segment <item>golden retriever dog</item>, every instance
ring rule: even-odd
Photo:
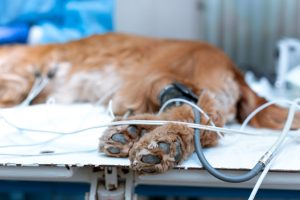
[[[126,119],[159,120],[174,120],[188,122],[194,122],[193,109],[188,105],[184,104],[171,107],[159,115],[156,114],[162,104],[161,97],[162,92],[177,82],[197,96],[196,104],[200,107],[209,115],[210,119],[201,118],[201,124],[207,124],[212,120],[217,126],[222,127],[228,122],[235,119],[242,121],[256,108],[267,101],[256,95],[245,82],[243,76],[237,69],[232,61],[220,50],[204,42],[156,39],[113,33],[102,35],[97,35],[63,44],[55,44],[31,46],[13,45],[0,47],[0,107],[7,107],[19,104],[26,98],[36,78],[48,74],[50,81],[42,92],[34,99],[33,103],[45,102],[50,96],[60,103],[85,102],[100,102],[106,106],[111,99],[114,113],[121,117],[130,110],[131,115]],[[162,126],[136,125],[109,127],[100,139],[99,150],[110,156],[119,157],[129,157],[133,169],[145,173],[157,173],[166,171],[184,160],[194,151],[193,138],[194,130],[184,125],[167,124]],[[255,127],[263,127],[275,129],[279,129],[283,127],[287,114],[286,109],[274,105],[262,111],[251,120],[250,124]],[[210,147],[218,144],[218,136],[215,132],[201,131],[201,144],[205,147]],[[300,113],[297,113],[292,128],[300,128]],[[174,95],[169,98],[176,97],[176,90]]]

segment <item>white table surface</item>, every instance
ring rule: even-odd
[[[63,165],[76,166],[121,166],[128,167],[130,163],[128,159],[124,158],[113,158],[105,156],[103,153],[99,153],[97,149],[100,136],[105,128],[93,129],[75,134],[65,135],[52,142],[42,145],[23,147],[25,146],[4,148],[5,145],[18,145],[38,143],[58,136],[58,134],[28,131],[20,131],[8,124],[5,120],[19,127],[30,129],[69,132],[90,127],[93,127],[103,123],[109,123],[111,119],[104,108],[86,104],[60,105],[51,104],[47,105],[44,104],[20,108],[1,109],[0,113],[4,118],[0,119],[0,165],[7,166],[29,166],[50,165],[59,166]],[[275,131],[258,129],[247,127],[247,130],[257,133],[257,136],[235,135],[225,135],[220,141],[219,145],[215,147],[206,149],[205,154],[207,158],[214,167],[221,169],[251,169],[270,146],[275,142],[279,133]],[[296,140],[288,137],[277,159],[272,166],[270,170],[281,171],[300,171],[300,139]],[[195,154],[193,154],[190,158],[177,167],[184,169],[202,168]],[[56,155],[42,154],[43,151],[53,151],[62,155]],[[230,125],[227,127],[238,129],[240,125]]]

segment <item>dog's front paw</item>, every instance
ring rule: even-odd
[[[179,134],[175,132],[169,132],[168,130],[169,126],[163,127],[165,126],[157,128],[141,139],[136,143],[130,151],[129,159],[130,158],[132,168],[140,173],[152,173],[150,174],[160,173],[164,172],[180,163],[186,156],[186,149],[183,141]]]
[[[147,132],[147,130],[133,125],[123,125],[125,126],[120,126],[110,127],[105,131],[103,135],[100,139],[100,151],[105,152],[107,155],[115,157],[127,157],[129,151],[132,146],[141,136]]]
[[[154,126],[148,125],[144,125],[140,124],[142,125],[128,125],[114,126],[110,127],[105,131],[100,139],[100,142],[99,149],[103,152],[110,156],[117,157],[127,157],[129,153],[129,150],[132,148],[133,144],[146,134],[148,133],[156,127]],[[126,120],[139,120],[156,119],[156,115],[138,115],[130,117]],[[123,120],[121,119],[117,119],[121,121]]]

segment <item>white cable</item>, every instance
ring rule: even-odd
[[[276,158],[274,158],[277,154],[279,149],[287,135],[292,125],[292,124],[296,110],[297,103],[299,102],[299,99],[297,99],[293,101],[289,109],[289,111],[287,119],[281,134],[280,135],[280,136],[275,143],[270,149],[268,152],[270,152],[269,157],[268,159],[272,159],[270,161],[266,166],[255,185],[248,199],[248,200],[252,200],[254,199],[256,194],[262,183],[262,182],[270,169]],[[260,110],[260,108],[259,108],[256,110]],[[262,108],[263,110],[263,106],[261,106]]]
[[[298,102],[298,100],[296,100],[291,106],[289,110],[288,116],[282,132],[282,133],[274,145],[271,147],[270,151],[273,155],[277,151],[279,147],[283,142],[286,137],[287,134],[291,128],[295,113],[296,113],[296,106]]]
[[[272,165],[275,161],[277,157],[276,155],[267,165],[264,169],[256,183],[248,199],[249,200],[254,200],[255,197],[262,183],[262,182],[269,171]]]
[[[9,125],[17,129],[18,130],[25,132],[47,133],[58,134],[58,136],[52,138],[41,142],[28,144],[10,145],[6,145],[0,146],[0,148],[24,147],[29,146],[36,146],[46,144],[54,141],[65,136],[75,134],[94,129],[99,129],[105,127],[111,126],[128,125],[141,125],[139,124],[148,125],[153,125],[155,126],[160,125],[164,125],[170,123],[185,125],[191,128],[198,128],[203,130],[218,131],[225,133],[234,134],[242,134],[251,135],[253,136],[258,135],[254,132],[249,132],[230,129],[225,128],[213,127],[210,126],[191,123],[175,121],[149,120],[134,120],[118,121],[107,123],[101,124],[97,126],[80,129],[74,131],[68,132],[51,131],[47,130],[29,129],[21,127],[19,127],[10,122],[3,116],[2,115],[4,121]]]
[[[43,81],[43,77],[38,77],[35,81],[31,89],[26,98],[20,105],[21,106],[25,106],[29,105],[32,100],[34,99],[35,95],[36,92],[38,88],[39,88]]]
[[[148,125],[153,125],[155,126],[160,125],[164,125],[169,123],[185,125],[191,128],[197,128],[203,130],[213,131],[217,131],[228,134],[240,134],[253,136],[257,136],[257,132],[250,132],[242,130],[237,130],[225,128],[215,127],[204,125],[203,125],[192,123],[176,121],[151,120],[136,120],[116,121],[114,122],[101,124],[97,126],[80,129],[74,131],[68,132],[51,131],[47,130],[29,129],[21,127],[19,127],[10,122],[4,117],[2,116],[6,123],[11,126],[19,130],[24,131],[30,132],[45,133],[59,134],[59,136],[53,138],[42,142],[30,144],[18,145],[10,145],[0,146],[0,148],[7,148],[21,146],[33,146],[40,145],[51,142],[62,137],[69,135],[80,133],[88,130],[97,129],[110,126],[129,125],[141,125],[139,124]]]
[[[22,147],[29,146],[36,146],[46,144],[65,136],[80,133],[88,130],[97,129],[109,126],[126,125],[137,125],[141,124],[156,125],[163,125],[169,123],[169,121],[164,121],[166,122],[160,121],[152,121],[152,123],[147,120],[139,120],[121,121],[104,124],[93,127],[83,128],[85,129],[79,129],[75,131],[69,132],[61,132],[44,130],[30,129],[23,128],[15,126],[15,125],[3,118],[7,124],[21,131],[34,132],[42,133],[40,132],[47,133],[58,134],[60,135],[42,142],[28,144],[18,145],[8,145],[0,146],[0,148]]]
[[[75,134],[81,132],[82,132],[93,129],[97,129],[110,126],[129,125],[147,125],[158,126],[168,124],[174,124],[185,125],[191,128],[197,128],[203,130],[211,131],[220,132],[228,134],[237,134],[248,135],[257,136],[257,132],[243,131],[226,128],[217,127],[211,126],[192,123],[179,121],[175,121],[155,120],[133,120],[119,121],[115,121],[113,122],[100,124],[96,126],[80,129],[74,131],[68,132],[56,131],[37,129],[31,129],[17,126],[10,122],[4,117],[2,119],[9,125],[13,127],[22,131],[32,132],[45,133],[49,133],[62,135]]]
[[[10,122],[4,117],[1,119],[5,120],[5,122],[11,126],[24,131],[37,132],[43,132],[47,133],[60,134],[60,136],[55,137],[51,139],[38,143],[21,145],[8,145],[0,147],[0,148],[4,148],[20,146],[32,146],[44,144],[51,142],[59,138],[67,135],[74,134],[93,129],[97,129],[109,126],[128,125],[137,125],[141,124],[150,125],[162,125],[170,123],[179,124],[185,125],[191,128],[196,128],[204,130],[213,131],[218,131],[223,133],[236,134],[257,135],[256,133],[230,129],[204,125],[197,124],[185,122],[175,121],[150,120],[135,120],[119,121],[103,124],[101,124],[97,126],[80,129],[70,132],[63,132],[44,130],[30,129],[19,127]],[[295,106],[299,107],[298,105]]]
[[[297,104],[295,104],[299,102],[299,98],[293,101],[286,100],[282,100],[278,101],[278,100],[265,103],[253,111],[244,121],[240,129],[242,132],[244,129],[253,117],[259,112],[264,109],[273,104],[282,102],[291,104],[286,122],[282,132],[279,137],[276,141],[272,146],[268,152],[270,152],[270,153],[266,155],[270,157],[267,159],[271,159],[267,164],[258,180],[255,185],[248,200],[253,200],[263,180],[271,167],[274,160],[273,156],[277,153],[278,149],[281,145],[286,137],[292,125],[292,121],[293,121],[296,110]],[[208,115],[200,108],[192,103],[189,102],[185,100],[179,99],[172,99],[168,101],[162,106],[162,107],[159,112],[159,114],[166,108],[168,104],[175,102],[182,102],[186,103],[195,108],[201,113],[208,119],[209,119]]]
[[[300,100],[298,99],[293,100],[295,101],[285,100],[276,100],[270,101],[262,105],[257,108],[251,113],[250,113],[244,121],[241,127],[241,129],[244,129],[245,127],[249,122],[257,113],[266,108],[274,104],[286,103],[291,105],[295,103],[293,102],[297,102]],[[298,107],[296,108],[300,108],[300,106],[299,105],[295,105]]]
[[[278,149],[281,145],[286,137],[292,125],[292,123],[296,110],[297,104],[295,104],[299,102],[299,99],[297,99],[293,101],[283,100],[285,101],[272,101],[264,104],[259,107],[252,112],[244,121],[240,129],[242,131],[243,131],[252,118],[259,112],[269,106],[273,104],[282,102],[291,104],[286,122],[282,132],[279,137],[276,141],[272,146],[268,152],[270,152],[270,153],[266,155],[270,157],[267,159],[271,159],[267,164],[258,180],[255,185],[255,186],[252,191],[248,200],[253,200],[262,182],[272,165],[275,159],[272,157],[277,153]],[[208,115],[201,109],[197,106],[192,103],[189,102],[181,99],[172,99],[168,101],[162,106],[162,107],[159,112],[159,114],[166,108],[168,104],[175,102],[179,102],[178,101],[186,103],[195,108],[201,113],[208,119],[209,119]]]
[[[37,97],[46,86],[48,84],[49,80],[49,79],[50,78],[46,77],[41,76],[43,77],[38,77],[35,81],[27,97],[19,106],[27,106],[31,103],[33,99]]]
[[[17,126],[12,123],[9,121],[3,116],[2,115],[2,119],[9,125],[21,131],[33,132],[58,134],[64,136],[78,133],[93,129],[97,129],[109,126],[128,125],[141,125],[139,124],[148,125],[153,125],[155,126],[160,125],[164,125],[170,123],[185,125],[191,128],[196,128],[204,130],[219,132],[225,133],[228,134],[235,134],[252,135],[257,135],[257,133],[253,132],[244,131],[242,127],[240,130],[229,129],[227,128],[222,128],[213,126],[203,125],[192,123],[178,121],[174,121],[152,120],[136,120],[116,121],[114,122],[101,124],[97,126],[80,129],[70,132],[64,132],[45,130],[30,129],[22,127]],[[31,144],[34,146],[50,142],[60,138],[61,137],[53,137],[55,138],[38,143]],[[16,147],[17,145],[7,145],[5,146],[0,147],[1,148]],[[18,145],[19,146],[31,146],[28,144],[24,145]],[[245,120],[243,126],[247,124]]]
[[[213,127],[217,127],[216,126],[214,123],[205,111],[204,111],[197,105],[186,100],[178,98],[173,98],[175,99],[171,99],[165,102],[161,108],[158,113],[158,115],[162,113],[169,104],[176,102],[182,102],[187,104],[196,109],[208,120],[209,120],[209,122]],[[218,135],[221,139],[223,136],[218,130],[217,132]]]
[[[114,120],[115,116],[113,112],[112,101],[113,100],[110,100],[108,106],[108,112],[109,116],[113,118]]]

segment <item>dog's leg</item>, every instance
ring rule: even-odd
[[[128,118],[127,120],[153,120],[166,119],[161,116],[159,116],[152,114],[139,114],[142,113],[152,113],[158,110],[160,105],[160,98],[159,100],[160,93],[164,87],[171,84],[175,78],[170,75],[152,75],[138,84],[125,84],[125,87],[120,90],[114,98],[114,105],[115,113],[119,115],[123,115],[126,111],[131,110],[137,115]],[[137,125],[139,126],[117,126],[108,128],[100,139],[100,151],[104,152],[108,155],[115,157],[127,157],[129,151],[135,142],[137,142],[141,137],[145,133],[152,131],[152,130],[157,127],[153,126]],[[185,81],[180,81],[191,88],[192,88],[192,84]]]
[[[172,78],[168,77],[157,77],[150,81],[148,80],[143,81],[139,84],[125,84],[125,87],[120,90],[114,97],[114,112],[119,115],[124,115],[125,111],[132,110],[136,115],[129,117],[125,120],[157,120],[162,119],[158,116],[153,114],[138,114],[143,113],[152,112],[160,107],[159,106],[158,97],[161,90],[164,86],[169,84],[172,82]],[[105,152],[107,155],[115,157],[128,157],[129,150],[130,150],[134,143],[138,141],[144,134],[149,132],[156,128],[155,126],[149,126],[141,125],[135,126],[131,125],[129,126],[118,126],[110,127],[105,131],[100,139],[100,143],[99,147],[100,151]],[[118,118],[115,121],[124,119]],[[142,85],[146,83],[147,81],[148,85]],[[154,76],[150,76],[151,78],[156,77]]]
[[[28,73],[11,73],[7,72],[0,75],[0,107],[9,107],[14,106],[20,103],[27,96],[33,81],[33,76],[28,75]]]
[[[184,125],[170,124],[159,126],[160,127],[139,125],[137,126],[121,126],[110,129],[109,128],[101,139],[100,149],[110,156],[119,157],[124,157],[129,155],[133,168],[139,172],[148,173],[156,173],[163,172],[183,161],[185,159],[194,151],[193,136],[194,130]],[[130,117],[130,119],[148,119],[173,120],[189,122],[194,122],[194,117],[193,110],[187,105],[183,105],[178,107],[172,107],[160,115],[139,115]],[[222,115],[218,112],[215,100],[209,91],[203,91],[199,98],[198,105],[210,116],[210,120],[214,121],[217,126],[224,126],[224,120]],[[207,131],[201,131],[201,142],[202,146],[207,147],[216,145],[218,140],[218,136],[216,133]],[[201,124],[208,124],[210,121],[202,116],[201,120]],[[146,135],[142,136],[145,131]]]
[[[190,154],[194,152],[194,130],[184,125],[170,124],[158,127],[143,137],[137,142],[133,146],[130,151],[129,156],[132,164],[132,168],[142,173],[161,173],[171,168],[185,160]],[[224,120],[221,114],[216,109],[215,100],[209,91],[204,91],[200,96],[198,103],[214,122],[218,126],[224,126]],[[164,113],[160,117],[161,119],[170,120],[175,120],[191,122],[195,121],[192,109],[187,104],[179,107],[175,107]],[[215,132],[205,131],[201,131],[201,143],[203,147],[208,147],[216,145],[218,141],[218,136]],[[206,124],[210,122],[202,116],[201,120],[201,124]]]

